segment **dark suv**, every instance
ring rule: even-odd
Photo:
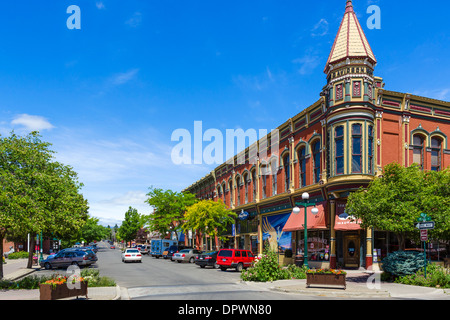
[[[221,249],[217,255],[216,262],[219,267],[223,272],[229,268],[235,268],[237,272],[241,272],[243,268],[251,267],[255,258],[250,250],[232,249]]]

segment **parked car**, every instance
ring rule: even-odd
[[[195,256],[202,253],[200,250],[192,249],[184,249],[173,255],[173,260],[179,262],[177,263],[185,262],[194,263],[195,261]]]
[[[216,269],[220,267],[219,266],[216,262],[218,251],[213,251],[211,252],[205,252],[196,256],[195,260],[195,264],[199,265],[201,268],[205,268],[206,266],[210,266]]]
[[[140,248],[141,255],[142,254],[149,254],[150,250],[150,246],[148,245],[142,245]]]
[[[40,265],[46,269],[63,268],[67,267],[71,265],[84,266],[88,266],[96,262],[98,259],[94,252],[90,250],[86,250],[68,249],[67,250],[60,252],[55,255],[49,256],[48,258],[41,261]]]
[[[250,250],[230,249],[221,249],[217,255],[217,263],[222,271],[226,271],[229,268],[235,268],[237,272],[241,272],[243,268],[247,268],[251,266],[255,258]]]
[[[115,249],[115,245],[111,245],[110,247],[111,249]]]
[[[173,259],[173,255],[178,252],[184,249],[194,249],[191,247],[185,246],[181,245],[183,246],[171,245],[167,250],[163,252],[163,255],[164,259],[171,259],[169,260],[174,261]]]
[[[134,261],[135,262],[142,262],[142,256],[138,249],[134,248],[127,248],[122,254],[122,262]]]

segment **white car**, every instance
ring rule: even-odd
[[[137,262],[142,262],[142,256],[139,250],[134,248],[130,249],[126,249],[125,252],[122,253],[122,262],[134,261]]]

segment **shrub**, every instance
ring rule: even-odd
[[[443,267],[431,264],[427,266],[427,277],[425,278],[424,270],[423,268],[414,274],[402,276],[395,279],[395,282],[398,283],[410,285],[422,286],[429,287],[450,288],[450,273]]]
[[[383,271],[387,272],[395,276],[402,276],[414,274],[424,266],[424,257],[422,253],[418,252],[397,251],[397,252],[390,253],[387,257],[382,260],[383,265],[382,266]]]
[[[279,264],[277,254],[274,252],[267,246],[262,256],[257,258],[256,259],[253,267],[249,268],[241,273],[241,279],[245,281],[265,282],[272,281],[290,279],[306,279],[306,268],[300,268],[294,265],[290,265],[286,268],[282,268]]]
[[[19,259],[28,258],[29,254],[29,253],[25,251],[22,251],[18,252],[14,252],[8,255],[8,259],[12,259],[11,260],[15,259]]]

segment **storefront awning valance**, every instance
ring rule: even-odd
[[[307,225],[308,225],[307,229],[326,229],[326,221],[325,214],[326,202],[319,202],[316,206],[319,211],[317,215],[312,214],[312,210],[313,206],[307,207]],[[305,218],[304,213],[304,207],[300,207],[300,213],[296,214],[292,212],[283,229],[284,232],[291,232],[300,230],[304,230],[304,222]]]
[[[361,220],[356,220],[351,216],[349,216],[345,210],[345,203],[340,203],[338,202],[336,206],[336,210],[335,223],[334,229],[338,231],[350,231],[359,230],[361,229],[360,224],[361,224]]]

